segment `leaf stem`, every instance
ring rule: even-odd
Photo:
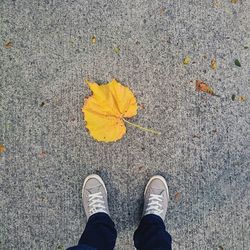
[[[131,125],[145,131],[153,133],[160,135],[162,133],[157,131],[156,131],[152,129],[146,128],[136,124],[132,123],[128,121],[124,118],[122,118],[122,120],[130,125]]]

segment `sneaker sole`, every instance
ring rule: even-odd
[[[150,185],[153,180],[158,179],[159,179],[164,183],[165,187],[166,187],[168,200],[169,200],[169,192],[167,183],[164,177],[163,177],[159,175],[154,175],[156,176],[151,177],[147,184],[145,189],[144,192],[144,197],[145,195],[147,190],[149,185]]]
[[[82,188],[82,198],[83,196],[83,192],[86,184],[89,179],[94,178],[98,180],[103,186],[105,190],[105,191],[107,195],[107,190],[105,185],[101,177],[95,174],[90,174],[92,175],[87,176],[84,181]]]

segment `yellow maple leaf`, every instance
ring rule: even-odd
[[[89,87],[92,91],[93,95],[86,100],[82,109],[86,123],[86,127],[88,128],[90,133],[96,140],[101,141],[108,142],[115,141],[121,138],[126,132],[126,128],[123,119],[135,116],[137,113],[137,104],[135,96],[129,88],[124,86],[117,81],[113,80],[108,83],[103,85],[99,85],[93,82],[87,81]]]
[[[125,119],[132,117],[136,115],[138,107],[136,99],[133,93],[129,88],[124,86],[120,83],[114,79],[110,82],[106,84],[102,85],[98,85],[97,83],[93,82],[86,81],[89,87],[92,91],[93,95],[88,98],[84,103],[82,110],[84,114],[84,118],[86,122],[86,126],[93,138],[99,141],[109,142],[116,141],[122,138],[126,132],[125,122],[142,130],[158,134],[161,134],[154,130],[142,127],[136,124],[132,123]]]

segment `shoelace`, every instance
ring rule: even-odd
[[[90,214],[92,214],[98,212],[106,212],[106,207],[102,204],[106,204],[105,203],[103,199],[102,193],[101,192],[97,192],[99,193],[89,194],[89,200],[90,204],[89,202]]]
[[[149,201],[150,201],[147,206],[146,210],[146,214],[150,213],[154,213],[161,214],[163,211],[162,206],[163,196],[161,195],[154,194],[150,194]]]

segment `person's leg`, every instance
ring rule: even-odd
[[[164,250],[171,250],[171,242],[172,242],[170,234],[166,232],[164,223],[162,219],[158,216],[153,214],[148,214],[150,215],[145,215],[142,219],[138,228],[135,232],[134,237],[134,241],[135,247],[139,250],[141,249],[146,250]]]
[[[84,209],[88,220],[84,231],[79,241],[78,245],[67,249],[70,250],[113,250],[115,245],[117,234],[114,224],[109,215],[108,205],[107,198],[107,191],[105,186],[101,178],[97,175],[91,175],[86,178],[84,182],[82,192]]]
[[[103,249],[107,250],[112,249],[114,248],[117,234],[114,223],[113,222],[108,214],[104,213],[97,213],[89,217],[88,221],[85,229],[79,241],[78,245],[87,245],[92,246],[98,249]]]
[[[144,196],[144,205],[143,216],[140,223],[138,228],[134,234],[134,241],[135,247],[139,250],[172,250],[172,240],[170,235],[165,229],[164,221],[167,209],[169,197],[167,184],[165,180],[162,176],[153,176],[149,181],[145,189]]]

